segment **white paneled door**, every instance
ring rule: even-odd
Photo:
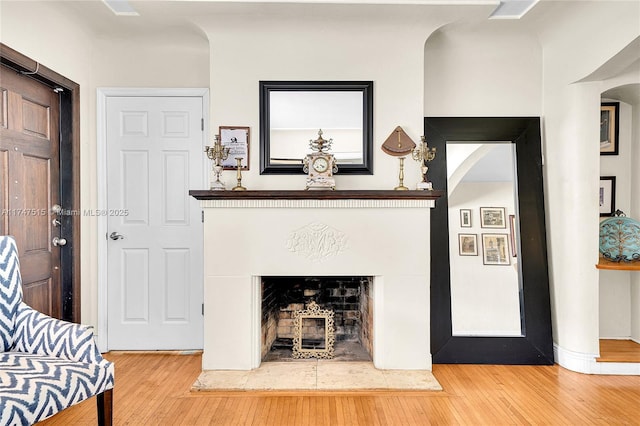
[[[95,213],[107,216],[108,332],[108,349],[133,350],[170,350],[202,348],[202,304],[203,298],[202,231],[201,210],[197,201],[188,195],[189,189],[201,188],[203,179],[203,133],[201,122],[203,115],[203,99],[199,97],[158,96],[154,97],[108,97],[106,103],[107,209]]]

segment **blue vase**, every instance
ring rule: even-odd
[[[624,213],[619,210],[615,212],[615,216],[606,219],[600,223],[599,244],[599,249],[603,256],[608,259],[615,262],[626,261],[635,261],[640,260],[640,222],[624,216]]]

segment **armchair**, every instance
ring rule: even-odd
[[[103,358],[98,350],[90,327],[54,319],[34,310],[23,302],[18,255],[14,238],[0,235],[0,408],[0,425],[30,425],[52,416],[58,412],[90,397],[97,396],[98,412],[98,424],[109,426],[112,422],[112,391],[114,384],[114,365]]]

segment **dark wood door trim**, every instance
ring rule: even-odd
[[[81,322],[80,297],[81,293],[80,250],[81,237],[80,232],[81,211],[80,204],[80,85],[0,42],[0,63],[19,72],[27,73],[30,77],[54,88],[61,88],[60,97],[60,196],[61,204],[68,214],[61,215],[61,235],[67,236],[68,242],[61,252],[62,319],[74,322]]]

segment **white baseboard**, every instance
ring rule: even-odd
[[[592,374],[593,366],[596,362],[595,360],[599,354],[579,353],[562,348],[555,343],[554,344],[554,357],[557,363],[564,368],[577,372],[587,374]]]
[[[587,374],[610,375],[640,375],[640,363],[625,363],[603,362],[595,362],[599,354],[580,353],[568,350],[560,347],[554,343],[554,354],[556,362],[562,367],[572,371]]]

